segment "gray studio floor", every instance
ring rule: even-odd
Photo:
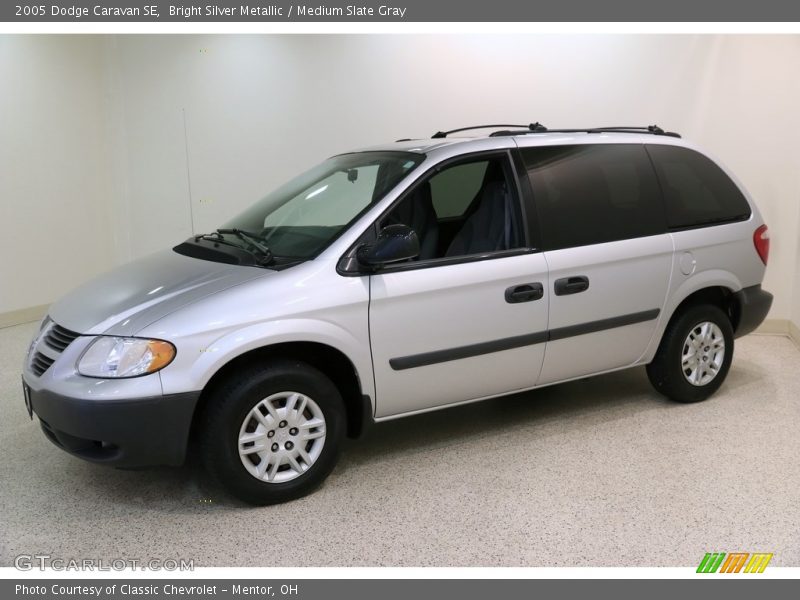
[[[774,551],[773,565],[800,567],[800,352],[787,337],[752,336],[739,340],[730,376],[718,395],[699,405],[674,405],[650,390],[643,368],[614,374],[381,425],[363,441],[347,444],[341,462],[321,490],[310,497],[281,506],[251,509],[205,483],[195,460],[182,469],[123,471],[98,467],[70,457],[50,444],[26,415],[20,390],[19,366],[36,324],[0,329],[0,565],[9,566],[16,555],[42,553],[65,558],[186,558],[201,566],[694,566],[706,551]]]

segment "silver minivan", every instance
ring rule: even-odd
[[[182,464],[192,437],[208,471],[236,496],[257,505],[281,502],[307,494],[332,472],[343,436],[357,437],[373,423],[631,367],[644,366],[656,390],[678,403],[704,400],[721,386],[731,364],[735,338],[753,331],[767,315],[773,297],[761,289],[769,247],[767,230],[752,199],[731,174],[694,146],[656,126],[554,130],[536,125],[492,125],[489,136],[453,137],[469,128],[335,156],[287,183],[214,232],[194,236],[175,247],[125,265],[82,286],[53,305],[31,345],[22,373],[27,411],[37,416],[44,434],[59,447],[85,460],[123,467]]]

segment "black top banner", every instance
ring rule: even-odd
[[[796,0],[631,0],[359,0],[349,2],[329,0],[305,3],[288,0],[202,0],[198,2],[166,2],[159,0],[60,0],[41,2],[3,0],[0,4],[0,21],[7,22],[181,22],[435,22],[788,22],[800,22],[800,3]]]

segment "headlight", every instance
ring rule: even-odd
[[[126,338],[106,336],[99,336],[89,347],[78,362],[78,370],[81,375],[102,378],[116,378],[133,377],[156,372],[169,364],[175,356],[176,352],[175,347],[167,341],[135,338]]]

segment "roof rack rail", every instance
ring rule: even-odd
[[[522,128],[526,128],[523,132],[535,132],[540,126],[539,122],[527,125],[498,124],[490,125],[482,125],[465,127],[446,131],[439,131],[432,135],[432,139],[439,139],[446,138],[448,135],[465,131],[478,129],[501,128],[507,127]]]
[[[533,133],[641,133],[668,136],[670,137],[681,138],[680,134],[673,132],[666,131],[656,125],[644,126],[619,126],[587,128],[549,129],[538,123],[529,125],[527,129],[498,131],[491,133],[490,137],[521,135],[525,135]]]

